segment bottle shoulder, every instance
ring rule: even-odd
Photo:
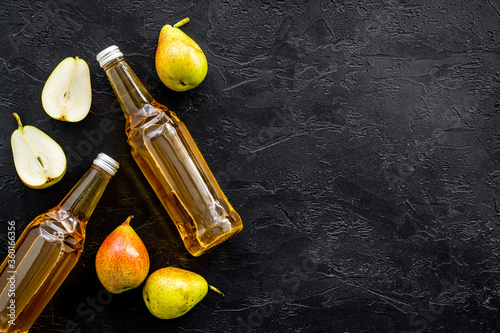
[[[53,243],[54,242],[62,242],[68,247],[68,251],[71,247],[74,250],[83,247],[83,243],[85,235],[86,224],[59,207],[56,207],[42,214],[35,218],[27,229],[30,229],[30,232],[37,230],[36,233],[43,238],[45,242]]]
[[[57,207],[38,216],[33,222],[33,224],[41,228],[49,228],[64,234],[70,234],[78,230],[86,227],[86,223],[85,223],[63,209]]]
[[[160,128],[176,129],[181,123],[181,122],[174,113],[167,108],[160,105],[155,105],[151,104],[143,107],[141,111],[132,116],[127,117],[126,133],[127,133],[129,140],[134,141]]]

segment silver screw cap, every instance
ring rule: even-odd
[[[103,67],[113,60],[119,57],[123,57],[123,54],[116,45],[114,45],[108,47],[97,54],[96,58],[99,63],[100,66]]]
[[[119,167],[119,163],[109,156],[103,153],[99,153],[95,160],[93,161],[93,165],[94,164],[113,176],[115,175]]]

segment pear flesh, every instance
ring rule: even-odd
[[[49,116],[55,119],[71,122],[78,122],[85,118],[90,111],[92,95],[91,86],[90,71],[87,63],[82,59],[78,57],[68,57],[61,62],[53,71],[45,83],[42,93],[42,104],[44,109]]]
[[[166,86],[172,90],[180,92],[192,89],[199,85],[206,77],[208,68],[206,56],[197,43],[178,28],[188,22],[190,18],[186,18],[173,26],[169,25],[165,25],[160,32],[157,49],[155,57],[155,65],[159,78]]]
[[[206,280],[200,275],[196,273],[175,267],[166,267],[156,271],[148,277],[143,289],[143,298],[146,305],[150,312],[155,316],[161,319],[172,319],[182,316],[190,310],[206,296],[209,288],[223,295],[219,290],[212,286],[209,286]]]
[[[20,179],[28,186],[32,188],[39,189],[45,188],[58,182],[65,174],[67,163],[65,154],[60,145],[44,132],[33,126],[23,126],[18,115],[14,112],[14,116],[18,122],[18,128],[11,134],[11,144],[15,167]]]
[[[129,216],[126,221],[119,226],[104,240],[99,249],[96,256],[96,271],[99,279],[105,288],[110,292],[114,294],[118,294],[137,287],[145,280],[149,272],[150,262],[149,255],[143,242],[134,230],[129,223],[133,216]]]

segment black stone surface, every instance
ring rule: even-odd
[[[19,1],[4,0],[0,5],[0,106],[3,117],[0,127],[0,255],[7,254],[7,221],[16,221],[18,235],[35,216],[56,205],[85,172],[98,152],[105,152],[120,161],[122,167],[111,182],[88,224],[86,246],[80,261],[29,332],[495,332],[499,331],[500,283],[500,4],[497,0],[471,1],[432,0],[312,1]],[[124,134],[124,119],[109,82],[95,60],[95,54],[111,44],[119,45],[131,67],[158,101],[170,107],[184,121],[233,206],[243,216],[243,232],[199,258],[189,256],[171,222],[133,160]],[[155,318],[146,309],[139,289],[109,297],[95,275],[94,258],[100,244],[115,227],[133,213],[133,225],[151,253],[151,271],[170,265],[198,272],[227,295],[222,297],[212,292],[184,317],[166,322]],[[15,173],[9,138],[17,125],[11,113],[17,111],[25,123],[38,127],[58,141],[68,155],[68,172],[60,183],[41,191],[25,187]],[[183,94],[170,91],[158,80],[153,62],[160,27],[177,22],[188,15],[192,21],[181,29],[197,41],[206,54],[210,70],[201,86]],[[78,56],[89,62],[94,96],[90,115],[78,124],[51,120],[42,109],[40,97],[44,82],[58,63],[67,56]]]

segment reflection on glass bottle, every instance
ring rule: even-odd
[[[238,214],[229,203],[184,124],[177,117],[171,110],[155,101],[125,61],[117,46],[111,46],[99,53],[96,58],[105,71],[126,117],[126,132],[133,156],[175,224],[188,251],[194,256],[198,256],[241,230],[243,226]]]
[[[27,332],[77,262],[82,252],[85,238],[85,229],[88,221],[103,193],[109,181],[119,167],[118,163],[105,154],[100,153],[91,167],[59,205],[35,218],[25,229],[9,252],[6,259],[0,267],[0,332]]]

